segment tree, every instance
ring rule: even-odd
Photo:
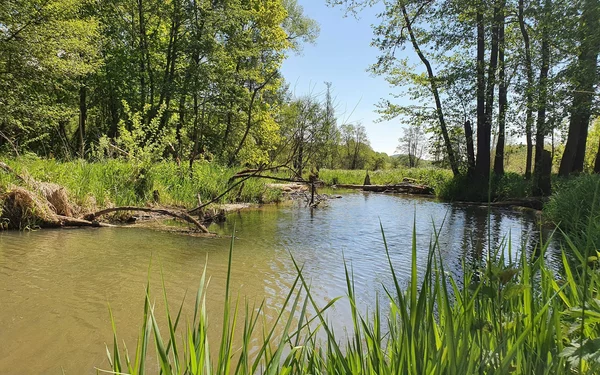
[[[409,167],[414,168],[418,167],[420,161],[423,155],[425,148],[425,140],[424,138],[425,134],[421,125],[417,124],[403,128],[404,134],[399,140],[399,145],[396,152],[404,152],[408,155]]]
[[[597,61],[600,50],[600,2],[596,0],[584,0],[579,23],[579,41],[577,61],[573,75],[573,95],[570,122],[567,141],[561,162],[559,172],[561,176],[566,176],[573,172],[582,172],[584,168],[584,162],[588,130],[592,109],[592,105],[595,87],[598,82]]]
[[[84,86],[83,79],[100,66],[97,44],[98,37],[98,22],[85,11],[86,3],[82,0],[35,0],[13,1],[3,1],[0,7],[0,98],[0,131],[3,135],[0,144],[7,138],[17,149],[44,148],[57,152],[69,154],[71,150],[71,136],[70,128],[74,125],[82,130],[83,121],[76,125],[75,119],[78,113],[80,90]]]

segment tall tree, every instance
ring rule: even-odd
[[[549,85],[548,80],[548,76],[550,68],[550,33],[549,33],[552,4],[551,0],[544,0],[542,21],[541,26],[541,63],[538,83],[537,118],[535,144],[535,151],[534,188],[534,192],[540,192],[540,181],[547,176],[543,176],[545,172],[543,164],[543,158],[545,142],[545,138],[547,130],[547,117],[548,91]]]
[[[498,22],[498,37],[499,53],[498,57],[499,61],[499,70],[498,74],[499,88],[499,97],[498,102],[499,106],[498,115],[498,134],[497,143],[495,151],[494,170],[495,174],[500,175],[504,175],[504,158],[506,125],[507,95],[506,64],[505,66],[505,6],[504,1],[501,1],[500,6],[500,12]]]
[[[600,51],[600,0],[584,0],[579,25],[579,35],[578,58],[574,71],[572,91],[573,95],[569,128],[567,141],[561,162],[559,172],[561,176],[566,176],[573,172],[583,172],[588,130],[595,87],[598,82],[597,65],[598,55]]]
[[[525,54],[525,60],[524,62],[527,80],[525,89],[526,105],[525,136],[526,134],[526,160],[525,177],[530,178],[532,169],[533,151],[533,141],[532,139],[534,119],[533,113],[534,111],[534,95],[533,93],[535,84],[534,79],[530,41],[528,27],[525,22],[525,13],[524,0],[518,0],[518,16],[519,26],[523,39]]]

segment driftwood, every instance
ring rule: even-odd
[[[60,215],[56,215],[61,227],[115,227],[114,225],[98,222],[100,221],[91,221],[65,216]]]
[[[2,205],[1,209],[2,213],[2,217],[7,223],[7,228],[18,229],[22,229],[32,225],[47,228],[76,227],[109,227],[109,224],[104,224],[93,221],[85,220],[57,214],[53,205],[43,197],[35,193],[20,187],[16,187],[9,192],[1,196]]]
[[[340,184],[334,185],[339,188],[354,189],[373,192],[402,193],[406,194],[427,195],[433,195],[433,190],[431,187],[424,185],[409,183],[399,183],[401,184],[385,185],[360,185]]]
[[[197,220],[185,212],[166,209],[162,208],[158,209],[143,207],[123,206],[125,207],[120,207],[108,208],[85,216],[85,220],[94,221],[98,217],[105,215],[109,213],[120,211],[135,211],[155,213],[166,215],[183,220],[195,225],[201,232],[205,233],[209,233],[208,229]]]

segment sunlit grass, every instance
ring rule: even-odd
[[[100,206],[143,205],[154,201],[154,190],[159,194],[160,204],[184,206],[189,208],[197,206],[199,197],[202,202],[210,201],[231,186],[228,179],[236,173],[236,169],[223,167],[215,163],[203,162],[194,163],[193,170],[186,166],[180,166],[173,162],[162,162],[146,167],[118,160],[109,160],[102,162],[89,162],[81,160],[66,162],[33,157],[5,161],[18,172],[27,174],[39,181],[56,183],[65,187],[74,201],[83,206],[89,205],[91,199]],[[232,190],[221,199],[219,203],[227,203],[239,201],[250,203],[264,203],[276,201],[281,197],[267,188],[265,180],[249,179]],[[0,172],[0,186],[6,188],[9,184],[18,182],[8,174]]]
[[[435,168],[400,168],[384,170],[369,171],[370,180],[372,184],[379,185],[402,183],[404,178],[414,179],[419,183],[431,186],[435,189],[448,181],[452,178],[452,173],[450,170]],[[367,171],[363,170],[331,170],[323,169],[319,171],[319,178],[329,185],[342,184],[363,184]]]

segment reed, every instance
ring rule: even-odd
[[[600,276],[596,270],[597,254],[583,253],[570,241],[565,242],[560,275],[545,262],[547,243],[543,243],[531,254],[515,251],[511,242],[503,242],[483,257],[477,266],[464,267],[461,275],[453,275],[445,270],[437,234],[432,239],[424,273],[418,273],[416,232],[413,227],[412,267],[407,288],[397,275],[385,244],[393,282],[368,315],[363,313],[355,294],[352,269],[346,267],[347,296],[322,305],[316,300],[299,264],[294,261],[297,276],[276,318],[266,323],[262,305],[253,310],[247,306],[240,312],[238,301],[232,299],[229,289],[229,268],[220,341],[210,343],[207,334],[210,317],[205,312],[206,269],[198,288],[192,325],[182,326],[181,310],[174,316],[166,309],[166,323],[162,328],[158,323],[148,290],[137,347],[134,355],[119,347],[116,329],[110,361],[112,373],[143,374],[159,369],[162,374],[326,374],[591,374],[600,372],[600,358],[598,354],[600,326]],[[352,314],[352,325],[343,337],[330,324],[328,309],[338,303],[348,303]],[[148,364],[148,348],[154,346],[158,363]],[[233,335],[238,324],[243,328],[241,338]],[[576,255],[574,259],[567,259],[566,252]],[[232,239],[229,255],[231,260],[234,244]],[[177,332],[183,332],[183,339],[178,339]]]

